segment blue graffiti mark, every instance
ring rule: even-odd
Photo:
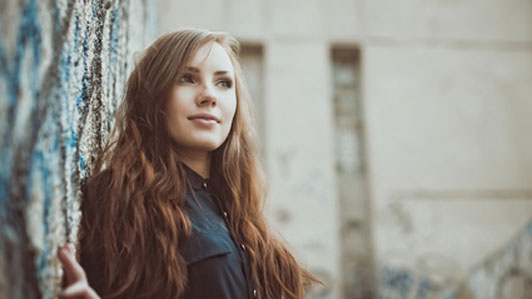
[[[81,111],[82,116],[81,119],[84,120],[85,118],[85,114],[84,112],[86,104],[83,99],[86,94],[89,87],[88,76],[87,78],[88,71],[87,60],[89,47],[88,44],[88,39],[84,38],[82,45],[83,53],[82,57],[83,59],[83,74],[81,82],[82,84],[80,93],[76,99],[76,108]],[[86,23],[85,32],[89,32],[88,24]]]
[[[71,49],[70,43],[67,42],[61,54],[60,65],[59,69],[60,71],[60,76],[59,74],[60,82],[61,84],[69,81],[70,77],[71,54],[70,47]],[[63,92],[65,92],[65,88],[62,88]]]
[[[80,24],[79,16],[75,14],[74,23],[73,38],[72,42],[67,42],[64,48],[61,56],[60,69],[61,98],[60,102],[62,103],[63,113],[65,113],[67,125],[72,123],[72,116],[70,112],[70,102],[68,99],[68,93],[71,73],[73,62],[73,54],[77,52],[80,30]],[[63,139],[62,145],[64,149],[76,146],[76,137],[71,127],[66,129],[69,136]],[[78,62],[74,61],[74,66]]]
[[[86,170],[86,166],[87,166],[85,161],[83,157],[81,155],[79,158],[79,162],[81,171],[85,172],[84,171]]]
[[[62,84],[68,84],[70,79],[71,72],[72,58],[72,53],[76,50],[72,48],[72,44],[76,45],[77,43],[79,32],[79,16],[75,14],[74,23],[73,42],[66,42],[61,54],[60,65],[59,69],[60,71],[60,77],[59,75],[61,85],[61,89],[65,98],[67,97],[67,87]]]
[[[54,36],[55,34],[56,36],[60,29],[59,18],[59,12],[58,1],[53,1],[53,9],[52,13],[54,22]]]
[[[77,136],[74,131],[73,127],[69,127],[70,136],[70,140],[69,145],[70,147],[74,147],[77,145],[78,139],[77,141]]]
[[[99,21],[100,19],[98,17],[97,12],[97,8],[95,6],[94,2],[91,2],[92,16],[94,19]]]
[[[382,281],[386,288],[390,289],[397,290],[403,298],[407,295],[412,287],[414,279],[408,272],[399,270],[392,269],[388,267],[384,267],[382,271],[383,276],[382,277]]]
[[[422,299],[429,298],[429,293],[434,289],[434,285],[429,281],[425,279],[422,279],[419,284],[416,296],[416,299]]]
[[[35,264],[38,272],[41,273],[47,269],[48,267],[47,259],[49,250],[47,239],[50,232],[50,216],[51,204],[53,196],[53,185],[51,181],[51,176],[52,172],[49,164],[51,160],[45,160],[44,151],[49,151],[56,147],[56,146],[53,142],[49,149],[36,149],[31,156],[30,178],[29,182],[26,186],[26,193],[30,198],[34,190],[34,186],[30,182],[35,181],[35,177],[39,174],[38,179],[42,180],[43,196],[42,200],[43,210],[42,216],[44,232],[42,236],[43,240],[43,247],[36,259]]]
[[[9,99],[11,105],[15,103],[20,85],[20,72],[22,61],[24,57],[24,51],[26,47],[26,43],[30,43],[32,47],[34,60],[32,65],[38,66],[40,61],[41,33],[38,25],[36,21],[37,15],[36,1],[35,0],[29,1],[23,9],[22,16],[17,38],[17,47],[14,70],[11,71],[12,79],[11,77],[13,83]],[[37,77],[37,73],[33,74]]]
[[[442,299],[455,299],[456,296],[455,291],[456,290],[451,290],[451,291],[447,293],[442,296]]]
[[[0,39],[0,75],[3,77],[7,77],[9,80],[9,69],[7,60],[8,60],[5,48],[3,41],[3,39]]]
[[[9,190],[6,182],[9,182],[9,169],[6,164],[2,163],[0,170],[0,183],[1,181],[0,188],[0,215],[4,220],[7,216],[7,204],[9,200]],[[2,150],[0,153],[1,157],[1,161],[12,161],[12,152],[7,150]]]
[[[9,181],[10,163],[7,162],[13,160],[8,156],[12,153],[8,150],[8,146],[5,141],[6,141],[5,136],[0,142],[0,207],[0,216],[5,220],[7,209],[7,204],[9,193],[7,184]],[[2,39],[0,39],[0,79],[9,81],[9,74],[7,62],[7,56],[4,44]],[[4,96],[0,97],[0,101],[1,107],[8,104],[2,101],[6,98]],[[3,220],[2,223],[6,223]]]
[[[46,161],[43,153],[43,149],[39,149],[34,151],[33,155],[32,155],[30,172],[31,176],[35,176],[37,173],[41,173],[40,179],[42,179],[43,193],[43,210],[44,230],[46,234],[49,230],[49,226],[48,219],[50,210],[51,200],[53,197],[53,186],[51,182],[51,171],[49,166]],[[26,184],[27,188],[28,194],[33,194],[33,184]]]
[[[8,124],[13,124],[17,110],[17,101],[20,90],[20,75],[25,52],[29,48],[32,52],[32,65],[36,70],[40,63],[41,43],[42,39],[41,30],[37,21],[37,9],[36,0],[31,0],[22,8],[21,19],[17,32],[16,43],[16,51],[13,58],[7,57],[3,40],[0,40],[0,67],[2,74],[2,78],[7,81],[7,87],[8,91],[7,98],[7,103],[2,104],[6,106],[7,114],[6,120]],[[3,198],[7,198],[11,192],[11,185],[10,172],[13,166],[13,159],[7,159],[7,155],[1,155],[1,163],[0,188]],[[12,130],[5,130],[2,145],[0,149],[3,152],[16,150],[11,148],[12,138]],[[38,96],[40,88],[38,72],[34,71],[31,77],[32,83],[27,85],[30,88],[34,98]],[[30,127],[35,128],[36,117],[31,119],[32,124]],[[30,113],[32,115],[36,105],[33,105]],[[8,64],[10,60],[14,63],[12,65]]]
[[[116,52],[118,45],[118,35],[119,13],[119,9],[118,2],[115,2],[115,5],[113,13],[113,19],[111,29],[112,30],[110,50],[110,74],[114,73],[113,72],[114,65],[116,61]]]

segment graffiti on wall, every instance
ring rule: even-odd
[[[509,299],[518,298],[532,298],[532,219],[506,246],[487,258],[481,263],[474,268],[462,287],[456,292],[466,294],[463,298]]]
[[[57,247],[67,241],[77,243],[77,231],[79,219],[79,200],[81,184],[91,172],[92,165],[104,142],[113,122],[113,114],[123,94],[125,81],[134,64],[134,54],[153,40],[155,31],[155,2],[143,0],[89,0],[85,1],[51,0],[46,1],[27,0],[23,1],[2,1],[0,8],[0,271],[0,298],[56,298],[62,270],[56,258]]]
[[[484,259],[470,271],[466,278],[457,285],[450,285],[419,274],[415,271],[385,265],[380,269],[378,286],[379,298],[394,299],[428,299],[432,298],[445,299],[519,299],[532,298],[532,219],[514,236],[511,241],[502,248]]]

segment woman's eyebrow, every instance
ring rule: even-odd
[[[198,68],[194,67],[187,66],[185,69],[186,70],[194,73],[198,73],[201,71]],[[229,71],[225,70],[219,70],[215,72],[215,75],[223,75],[229,73]]]

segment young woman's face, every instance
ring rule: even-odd
[[[167,119],[171,137],[182,147],[187,150],[200,151],[212,151],[218,148],[226,139],[229,133],[237,105],[233,64],[225,50],[217,42],[208,42],[200,47],[196,52],[192,54],[190,60],[185,66],[184,73],[180,75],[170,94],[166,107]]]

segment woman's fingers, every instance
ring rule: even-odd
[[[89,287],[89,285],[85,282],[82,281],[75,283],[70,286],[67,288],[60,294],[61,298],[66,298],[64,299],[81,297],[85,299],[98,299],[100,298],[93,289]]]
[[[61,298],[73,298],[96,299],[100,298],[97,294],[88,284],[85,272],[81,266],[77,261],[73,253],[73,250],[70,244],[67,244],[58,250],[58,256],[63,266],[64,272],[64,276],[66,283],[65,288],[61,294]]]
[[[63,246],[58,252],[58,256],[63,266],[67,280],[67,283],[77,282],[81,280],[86,280],[85,273],[83,269],[79,264],[70,250],[65,247],[67,246]]]

